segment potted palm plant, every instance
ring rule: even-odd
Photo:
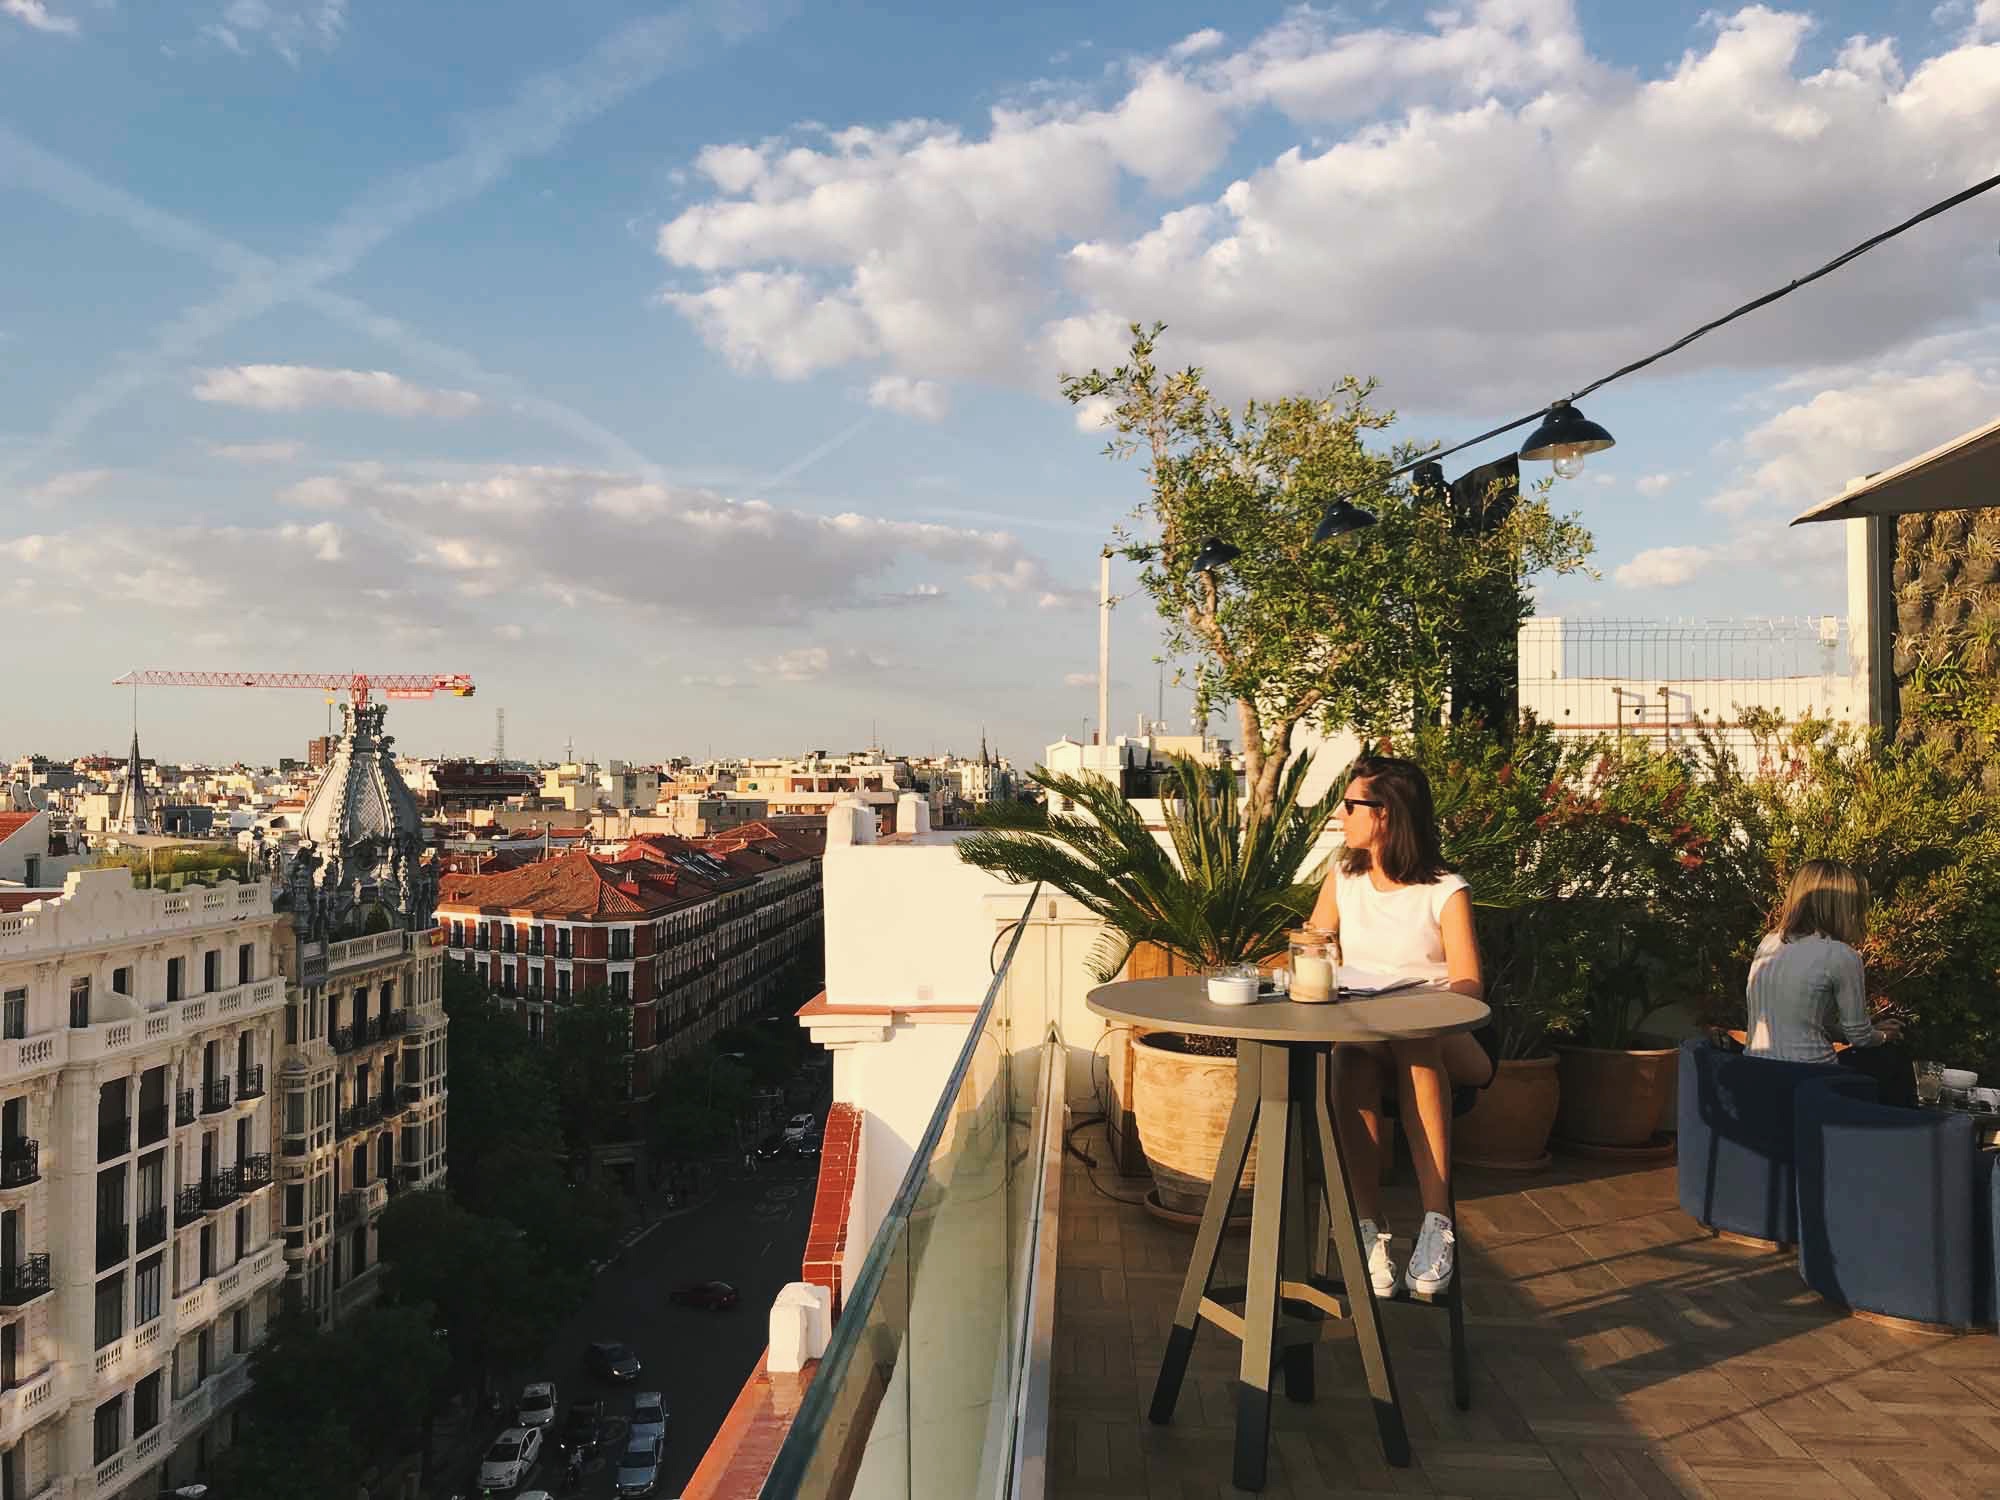
[[[1305,867],[1338,802],[1336,791],[1309,805],[1300,799],[1310,759],[1302,754],[1285,772],[1267,812],[1246,817],[1234,775],[1183,757],[1172,758],[1159,790],[1165,829],[1156,830],[1110,781],[1092,774],[1066,775],[1038,767],[1030,776],[1065,813],[1025,804],[995,804],[978,833],[958,844],[961,859],[1018,883],[1042,882],[1073,897],[1104,922],[1089,964],[1100,982],[1116,980],[1139,944],[1151,945],[1194,970],[1267,961],[1285,951],[1287,931],[1303,923],[1316,899],[1321,869]],[[1224,1039],[1154,1032],[1135,1039],[1133,1112],[1161,1207],[1170,1214],[1198,1214],[1206,1197],[1235,1089],[1234,1043]],[[1246,1168],[1238,1203],[1246,1212],[1252,1169]]]

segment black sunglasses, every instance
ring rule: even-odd
[[[1386,803],[1382,800],[1362,798],[1343,798],[1342,803],[1344,810],[1351,815],[1357,806],[1363,806],[1379,810],[1385,807]]]

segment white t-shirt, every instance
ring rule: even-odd
[[[1354,969],[1433,982],[1448,979],[1440,922],[1445,905],[1453,894],[1468,887],[1458,874],[1444,873],[1436,882],[1378,890],[1367,872],[1350,876],[1337,861],[1334,865],[1342,964]]]

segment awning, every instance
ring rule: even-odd
[[[1852,519],[1858,517],[2000,506],[2000,420],[1996,420],[1919,456],[1850,484],[1842,494],[1824,501],[1795,518],[1791,524]]]

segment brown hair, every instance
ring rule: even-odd
[[[1372,798],[1383,803],[1377,850],[1342,849],[1341,868],[1350,875],[1365,873],[1374,866],[1373,854],[1379,852],[1382,871],[1398,885],[1432,884],[1451,869],[1443,859],[1430,784],[1423,768],[1411,759],[1363,754],[1348,769],[1345,785],[1365,779]]]
[[[1866,878],[1849,864],[1831,860],[1811,860],[1802,865],[1792,879],[1774,928],[1785,942],[1809,935],[1825,936],[1858,948],[1864,940],[1870,895]]]

